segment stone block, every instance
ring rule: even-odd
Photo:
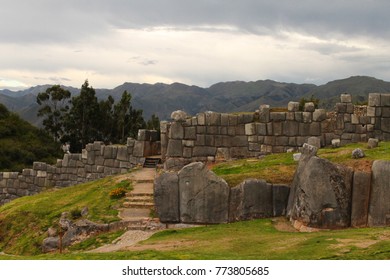
[[[235,127],[235,135],[241,135],[241,136],[245,135],[245,125],[239,125]]]
[[[228,117],[229,126],[234,126],[238,125],[238,116],[236,115],[229,114]]]
[[[295,112],[299,111],[299,102],[295,102],[291,101],[288,103],[288,107],[287,107],[289,112]]]
[[[390,132],[390,118],[381,118],[381,122],[380,120],[381,125],[380,126],[382,131],[386,132]]]
[[[380,100],[381,98],[380,103],[382,107],[386,106],[390,106],[390,94],[381,94],[380,98]]]
[[[260,144],[256,143],[249,143],[249,145],[248,150],[251,151],[260,152]]]
[[[366,125],[371,123],[371,117],[365,116],[360,116],[359,119],[359,123],[363,125]]]
[[[289,140],[288,145],[292,147],[296,147],[297,145],[297,138],[295,137],[289,137]]]
[[[249,153],[248,148],[249,147],[231,147],[229,151],[230,153],[231,158],[247,158]]]
[[[231,189],[230,201],[229,210],[229,222],[254,219],[259,218],[265,218],[273,216],[273,208],[272,185],[268,184],[263,180],[258,180],[252,179],[245,181],[239,185]]]
[[[216,161],[221,161],[228,160],[232,157],[230,157],[230,152],[228,148],[218,148],[217,151],[215,158],[216,158]]]
[[[258,141],[258,136],[254,135],[250,136],[248,136],[248,142],[251,143],[257,143]],[[219,145],[215,144],[217,145],[215,146],[221,146]]]
[[[390,226],[390,161],[376,160],[372,166],[372,177],[370,201],[369,207],[368,222],[368,227],[383,226]]]
[[[381,106],[381,94],[379,93],[369,93],[368,100],[368,106],[374,107]]]
[[[209,111],[205,113],[206,121],[206,125],[212,125],[217,126],[221,125],[221,114],[219,113]]]
[[[259,109],[259,121],[262,122],[266,123],[270,121],[270,106],[268,105],[261,105]]]
[[[307,102],[306,104],[305,102],[304,108],[304,112],[314,112],[315,110],[315,106],[313,102]]]
[[[346,114],[348,113],[344,114],[343,113],[344,119],[344,123],[350,122],[349,123],[352,121],[352,116],[351,118],[352,114]]]
[[[103,146],[104,144],[104,143],[100,141],[95,141],[93,144],[93,150],[98,151],[100,152],[102,144]]]
[[[299,135],[302,136],[309,136],[310,134],[310,123],[299,123]]]
[[[183,157],[186,158],[191,158],[192,156],[192,148],[188,147],[183,147]]]
[[[352,114],[351,117],[351,123],[354,124],[359,124],[359,116],[355,114]]]
[[[344,118],[343,114],[338,114],[336,118],[336,129],[342,130],[344,129],[345,121],[344,123]]]
[[[264,136],[268,135],[267,134],[267,125],[264,123],[256,123],[255,126],[256,124],[256,129],[257,135]]]
[[[355,171],[354,173],[352,194],[352,198],[351,221],[351,227],[366,227],[367,225],[368,211],[370,194],[371,182],[371,173],[367,173],[359,171]]]
[[[215,136],[213,135],[205,135],[205,145],[208,146],[215,146]]]
[[[331,142],[332,147],[335,148],[339,148],[341,146],[341,142],[340,139],[332,139]]]
[[[310,124],[310,128],[309,135],[314,136],[320,136],[321,134],[321,127],[319,122],[313,122]]]
[[[264,144],[269,145],[275,145],[275,136],[265,136],[264,140]]]
[[[302,117],[303,115],[303,122],[306,123],[311,123],[312,121],[312,113],[310,112],[303,112]]]
[[[171,139],[175,139],[180,140],[184,139],[184,129],[181,123],[179,122],[174,122],[173,124],[172,122],[169,132],[169,138]]]
[[[350,94],[346,93],[345,94],[341,94],[340,99],[341,103],[351,103],[352,101],[352,96]]]
[[[298,122],[302,122],[303,120],[303,112],[295,112],[295,120]]]
[[[256,124],[254,123],[249,123],[245,124],[245,135],[256,135]]]
[[[245,124],[249,123],[254,122],[254,115],[256,114],[252,113],[246,113],[244,114],[239,114],[238,117],[238,123],[241,124]]]
[[[182,145],[185,147],[194,147],[195,145],[195,141],[191,140],[182,140]]]
[[[285,121],[286,119],[286,112],[271,112],[270,115],[270,120],[273,121],[277,121],[275,122],[281,121]]]
[[[295,121],[287,121],[283,123],[283,131],[284,135],[289,136],[295,136],[299,135],[299,123]]]
[[[307,141],[308,144],[315,147],[319,149],[320,147],[321,149],[321,141],[319,137],[309,137]]]
[[[273,130],[273,135],[278,136],[284,135],[283,134],[283,123],[281,122],[273,122],[272,128]]]
[[[274,217],[284,216],[286,215],[286,211],[290,189],[289,186],[276,184],[272,186],[273,214]]]
[[[375,107],[368,106],[367,109],[367,116],[369,117],[373,117],[377,116],[375,114]]]
[[[273,135],[273,122],[270,122],[266,124],[267,128],[267,135]]]
[[[180,222],[179,201],[179,181],[177,173],[171,173],[165,172],[156,178],[154,185],[154,200],[156,208],[156,212],[161,222],[166,223],[173,223]]]
[[[121,161],[128,161],[128,151],[126,146],[119,146],[117,149],[117,156],[116,158]]]
[[[167,157],[182,157],[183,155],[183,150],[182,141],[180,140],[170,139],[168,143],[167,152]],[[133,154],[136,156],[138,155]]]
[[[248,146],[248,140],[247,136],[236,136],[232,137],[230,141],[231,145],[232,146],[239,147],[243,147]]]
[[[275,145],[278,146],[288,146],[288,144],[289,140],[287,136],[279,136],[275,137]]]
[[[313,113],[313,121],[318,122],[320,122],[326,119],[326,110],[324,109],[316,109]]]
[[[224,126],[228,126],[229,124],[229,115],[225,113],[222,113],[221,116],[221,125]]]
[[[294,121],[295,119],[295,112],[287,112],[286,115],[286,120],[290,121]]]
[[[178,174],[179,182],[179,203],[180,221],[184,223],[201,223],[205,224],[228,223],[228,218],[229,196],[230,189],[226,182],[207,169],[207,167],[202,163],[196,162],[188,165],[181,169]]]
[[[198,113],[197,116],[197,121],[198,125],[202,126],[206,125],[206,118],[205,113]]]
[[[181,110],[178,110],[171,113],[171,119],[172,119],[176,122],[185,122],[188,117],[189,117],[187,113]]]
[[[368,140],[367,147],[370,149],[378,147],[379,141],[378,139],[374,138],[369,138]]]
[[[351,103],[347,103],[349,104],[345,104],[347,105],[346,109],[346,113],[351,114],[355,113],[354,112],[354,105]]]
[[[138,132],[137,140],[140,141],[150,141],[150,134],[149,130],[143,129],[139,129]]]
[[[209,125],[211,126],[206,126],[206,134],[215,135],[219,134],[219,126],[213,126]]]
[[[193,149],[193,156],[196,157],[200,157],[215,156],[217,148],[216,147],[204,146],[195,146]]]
[[[347,109],[347,104],[343,103],[336,103],[335,109],[336,113],[346,113]]]

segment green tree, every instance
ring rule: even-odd
[[[129,137],[135,137],[137,134],[139,129],[144,128],[146,125],[142,115],[144,111],[140,110],[134,109],[131,104],[131,100],[132,98],[131,94],[124,90],[121,99],[114,107],[114,121],[116,129],[113,136],[113,140],[120,143],[125,143],[128,136]]]
[[[67,90],[63,89],[60,85],[54,85],[46,90],[45,92],[42,92],[37,95],[37,102],[41,107],[38,112],[38,116],[43,118],[43,125],[46,131],[51,135],[52,135],[55,141],[59,141],[64,133],[64,118],[67,113],[69,109],[69,98],[71,97],[71,93]]]
[[[81,87],[80,95],[73,97],[71,101],[72,106],[65,120],[65,127],[67,134],[63,139],[63,142],[70,142],[71,152],[80,152],[85,145],[98,139],[100,122],[101,123],[99,105],[96,95],[95,90],[90,86],[87,79]]]
[[[112,96],[108,96],[107,100],[103,100],[99,102],[99,112],[100,110],[99,116],[100,122],[99,129],[99,139],[105,142],[106,143],[113,142],[114,128],[114,111],[113,106],[115,101],[114,100]]]
[[[146,128],[150,130],[155,130],[159,133],[157,134],[160,135],[160,121],[159,117],[154,114],[152,114],[151,118],[147,121]]]

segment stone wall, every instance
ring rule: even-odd
[[[280,112],[273,111],[268,105],[262,105],[259,110],[253,113],[241,114],[230,114],[210,112],[200,113],[193,117],[186,117],[186,114],[175,114],[174,122],[161,122],[161,152],[167,169],[174,168],[178,169],[191,162],[198,161],[212,161],[220,159],[243,158],[254,157],[268,153],[279,153],[300,148],[304,143],[308,143],[310,138],[315,137],[320,146],[331,145],[333,139],[339,139],[341,145],[353,142],[364,142],[373,137],[383,140],[390,140],[390,94],[382,94],[370,93],[368,106],[353,106],[351,95],[347,94],[341,94],[340,102],[336,104],[334,112],[327,112],[323,109],[315,109],[314,104],[310,102],[305,104],[304,111],[299,111],[299,102],[289,102],[287,110]]]
[[[63,159],[59,159],[55,165],[51,165],[40,162],[34,162],[32,169],[24,169],[22,173],[14,172],[0,172],[0,205],[10,201],[19,197],[36,194],[50,187],[64,187],[98,179],[110,175],[127,172],[131,168],[139,164],[143,164],[145,157],[152,155],[158,154],[160,148],[156,131],[140,130],[138,134],[138,140],[129,138],[126,145],[104,145],[103,142],[96,142],[86,145],[81,154],[65,154]]]
[[[225,181],[217,176],[212,172],[208,170],[204,163],[194,162],[184,167],[178,172],[164,172],[156,179],[154,188],[155,198],[156,212],[161,222],[168,223],[209,224],[225,223],[256,218],[264,218],[285,215],[288,196],[290,187],[282,185],[272,185],[263,180],[249,179],[234,188],[230,188]]]

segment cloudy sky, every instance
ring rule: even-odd
[[[0,88],[18,89],[40,84],[63,84],[78,87],[87,79],[94,88],[112,88],[126,82],[149,83],[162,82],[166,83],[179,82],[207,87],[217,82],[237,80],[252,81],[266,79],[289,82],[322,84],[332,80],[357,75],[367,75],[390,81],[390,0],[329,0],[325,1],[307,0],[190,0],[26,0],[0,0]]]

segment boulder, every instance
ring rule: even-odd
[[[355,149],[352,152],[352,157],[353,159],[357,159],[365,157],[365,155],[363,151],[359,148]]]
[[[375,138],[369,138],[367,145],[368,148],[370,149],[378,147],[379,143],[379,140]]]
[[[339,139],[332,139],[331,142],[332,147],[335,148],[339,148],[341,145],[341,140]]]
[[[376,160],[372,166],[372,175],[371,192],[369,209],[368,220],[368,226],[372,227],[375,226],[390,226],[390,161]]]
[[[295,102],[291,101],[288,104],[288,111],[291,112],[295,112],[299,111],[299,102]]]
[[[181,222],[186,223],[194,223],[211,224],[224,223],[228,222],[229,186],[223,179],[217,176],[212,172],[208,170],[204,164],[199,162],[194,162],[181,169],[178,174],[179,181],[180,217]]]
[[[178,177],[177,173],[164,172],[158,177],[156,179],[154,183],[154,198],[157,215],[162,223],[175,223],[180,221],[179,208],[179,184]]]
[[[325,159],[318,158],[315,154],[316,148],[305,144],[302,150],[302,156],[297,167],[291,187],[287,209],[287,214],[291,220],[296,220],[306,226],[318,228],[344,228],[350,226],[351,206],[351,195],[353,171],[347,167],[334,164]]]
[[[307,112],[314,112],[315,110],[315,104],[312,102],[308,102],[306,103],[305,103],[304,107],[304,111]]]
[[[188,116],[189,115],[185,112],[181,110],[178,110],[171,113],[171,119],[172,119],[177,122],[185,122]]]
[[[231,189],[230,205],[229,214],[229,222],[254,219],[255,218],[265,218],[273,216],[273,206],[272,189],[272,185],[268,184],[263,180],[250,179],[245,181],[239,185]]]

